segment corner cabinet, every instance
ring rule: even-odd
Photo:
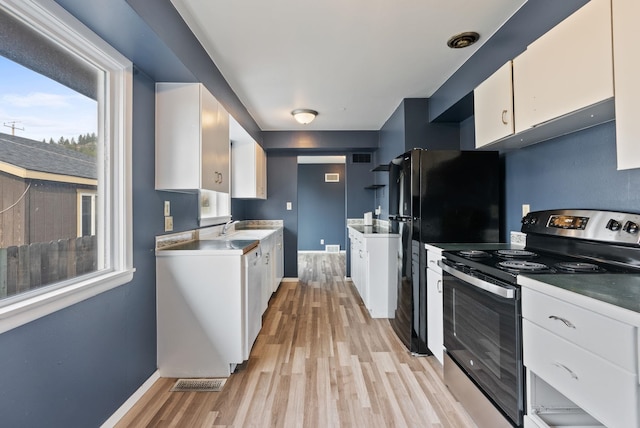
[[[231,145],[232,155],[232,197],[242,199],[267,199],[267,165],[265,153],[263,149],[258,143],[251,139],[247,141],[237,141],[233,140]]]
[[[188,190],[207,190],[229,195],[230,191],[230,165],[229,116],[226,111],[203,85],[198,83],[156,83],[156,156],[155,169],[156,173],[155,186],[157,190],[183,191]]]

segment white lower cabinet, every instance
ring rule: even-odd
[[[283,229],[281,228],[276,232],[275,243],[275,248],[273,254],[273,263],[275,274],[275,278],[273,284],[272,291],[276,292],[281,282],[284,277],[284,250]]]
[[[527,422],[533,427],[564,426],[604,426],[612,428],[640,427],[637,327],[610,318],[561,299],[523,287],[522,292],[523,326],[523,358],[527,373]]]
[[[442,257],[440,249],[427,245],[427,266],[426,270],[427,280],[426,284],[427,290],[427,345],[429,349],[440,363],[444,365],[444,347],[443,343],[444,339],[443,330],[443,282],[442,269],[436,264]]]
[[[349,226],[349,232],[351,255],[351,278],[372,318],[393,318],[397,299],[395,278],[397,270],[397,261],[396,254],[398,250],[399,239],[398,235],[379,233],[374,234],[362,233]]]

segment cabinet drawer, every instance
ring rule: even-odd
[[[636,327],[620,322],[569,303],[524,287],[522,291],[522,310],[524,318],[612,362],[628,371],[635,373],[637,369],[636,350]]]
[[[608,427],[638,427],[638,387],[636,375],[623,370],[607,361],[524,319],[523,324],[523,349],[524,363],[527,368]]]

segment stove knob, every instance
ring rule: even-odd
[[[530,224],[534,225],[538,223],[538,221],[537,217],[532,217],[530,220]]]
[[[607,224],[606,227],[608,229],[612,231],[619,231],[621,227],[621,223],[619,221],[612,219],[610,219]]]
[[[623,229],[624,231],[632,234],[636,234],[637,233],[639,228],[638,224],[630,221],[627,221],[624,226]]]

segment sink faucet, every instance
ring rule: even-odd
[[[222,230],[221,234],[224,235],[227,233],[229,228],[233,222],[233,221],[231,218],[229,221],[224,224]]]

